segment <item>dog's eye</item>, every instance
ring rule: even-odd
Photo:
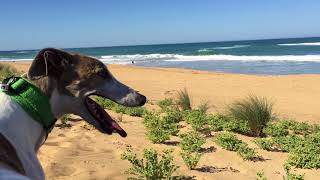
[[[97,73],[97,75],[103,78],[107,78],[108,77],[108,73],[105,71],[101,71]]]

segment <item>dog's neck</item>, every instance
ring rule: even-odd
[[[69,113],[63,109],[69,109],[66,107],[65,106],[70,103],[66,102],[62,102],[66,100],[66,98],[58,92],[58,85],[57,81],[53,78],[48,76],[46,76],[38,79],[28,79],[43,92],[49,99],[51,107],[51,110],[55,118],[59,118],[65,114]]]

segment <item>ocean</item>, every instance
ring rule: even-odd
[[[199,70],[248,74],[275,75],[300,74],[320,74],[320,37],[314,38],[298,38],[282,39],[260,40],[235,41],[217,42],[192,43],[176,44],[146,45],[109,47],[68,48],[64,49],[67,51],[76,52],[95,57],[108,64],[129,64],[137,66],[156,67],[164,67],[185,68]],[[0,51],[0,61],[31,61],[39,50],[15,50],[13,51]]]

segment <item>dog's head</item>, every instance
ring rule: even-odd
[[[115,79],[104,64],[98,60],[94,58],[77,54],[73,54],[60,50],[51,48],[47,48],[40,51],[35,58],[28,72],[28,78],[32,81],[49,96],[52,109],[52,111],[57,118],[64,114],[71,113],[81,116],[85,120],[101,132],[109,134],[113,132],[118,132],[121,136],[125,137],[126,133],[107,113],[103,108],[90,98],[90,96],[95,95],[109,99],[119,104],[130,107],[145,105],[146,97],[125,85]]]

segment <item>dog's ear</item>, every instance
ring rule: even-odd
[[[49,75],[57,76],[61,75],[62,72],[68,69],[68,68],[72,62],[72,55],[64,51],[58,49],[50,48],[45,48],[40,51],[36,56],[32,63],[28,73],[28,77],[31,79],[37,78],[45,76],[51,76]]]

